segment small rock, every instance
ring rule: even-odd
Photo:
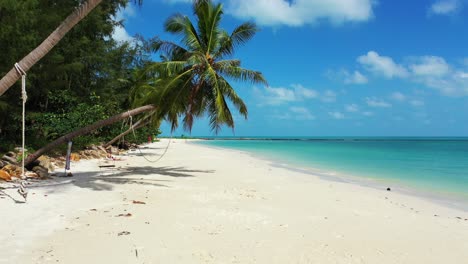
[[[29,172],[25,172],[26,179],[27,178],[40,178],[38,174],[34,172],[28,171]]]
[[[390,191],[391,191],[391,188],[389,187],[385,190]]]
[[[119,151],[118,148],[112,146],[111,149],[111,154],[117,155],[118,153],[119,155]]]
[[[41,166],[36,166],[31,170],[38,174],[38,176],[42,179],[44,179],[49,177],[48,169]]]
[[[2,160],[7,161],[9,163],[13,164],[17,164],[17,162],[16,158],[11,157],[6,155],[5,154],[2,158]]]
[[[58,160],[55,162],[55,166],[58,168],[64,168],[65,166],[65,162]]]
[[[17,152],[15,153],[22,153],[23,152],[23,148],[21,147],[16,147],[13,149]],[[29,150],[25,149],[25,153],[26,152]]]
[[[129,235],[131,233],[127,231],[121,231],[123,232],[119,232],[118,235],[119,236],[125,235]]]
[[[50,157],[46,156],[42,156],[38,158],[39,162],[39,166],[41,166],[49,170],[49,171],[53,171],[55,170],[55,166],[52,164],[51,159]]]
[[[4,155],[6,156],[14,158],[18,157],[17,156],[15,152],[9,151],[11,152],[8,152]]]
[[[101,156],[98,150],[92,150],[91,153],[91,155],[93,159],[97,159],[101,158]]]
[[[133,215],[130,213],[126,213],[128,214],[121,214],[115,216],[117,217],[130,217]]]

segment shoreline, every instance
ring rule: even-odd
[[[1,238],[0,263],[214,263],[416,263],[459,263],[460,259],[467,259],[468,213],[455,209],[449,208],[412,196],[346,183],[329,181],[300,172],[272,166],[271,162],[234,150],[218,150],[175,139],[161,162],[151,164],[136,152],[127,154],[113,171],[98,169],[98,160],[73,163],[74,177],[63,180],[62,184],[31,189],[37,194],[31,196],[27,204],[19,205],[5,199],[0,199],[4,225],[0,225]],[[154,160],[164,151],[167,141],[145,145],[141,152]]]
[[[395,192],[406,195],[422,198],[426,200],[443,206],[468,212],[468,197],[464,194],[448,191],[444,192],[421,187],[410,186],[401,181],[394,180],[386,178],[382,178],[359,176],[350,173],[334,171],[321,168],[312,167],[294,163],[265,155],[238,149],[226,147],[203,144],[199,144],[195,141],[204,140],[202,139],[192,139],[192,144],[198,144],[198,145],[223,151],[237,151],[246,154],[253,158],[263,160],[271,163],[271,166],[286,169],[293,171],[307,174],[325,180],[357,185],[372,188],[381,191],[391,188],[391,192]],[[236,139],[226,139],[229,140],[238,140]]]

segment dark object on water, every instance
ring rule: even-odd
[[[389,187],[385,190],[390,191],[391,191],[391,188]]]

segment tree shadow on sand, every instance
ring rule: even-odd
[[[119,167],[103,168],[99,171],[78,172],[74,173],[72,177],[54,177],[49,180],[35,182],[29,188],[43,187],[48,188],[52,192],[60,192],[63,186],[74,185],[80,188],[86,188],[95,191],[112,191],[116,185],[133,184],[144,186],[148,186],[166,188],[171,188],[168,184],[173,181],[165,177],[182,178],[196,177],[196,174],[207,173],[214,173],[214,170],[193,170],[182,167],[172,167],[168,166],[160,167],[153,167],[149,166],[139,167],[134,167]]]

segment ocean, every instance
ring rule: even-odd
[[[343,180],[356,181],[364,183],[375,183],[379,186],[390,186],[396,189],[415,191],[437,197],[461,199],[468,202],[468,138],[348,138],[273,138],[215,139],[205,140],[198,143],[210,146],[241,150],[292,168],[298,168],[318,174],[338,177]]]

